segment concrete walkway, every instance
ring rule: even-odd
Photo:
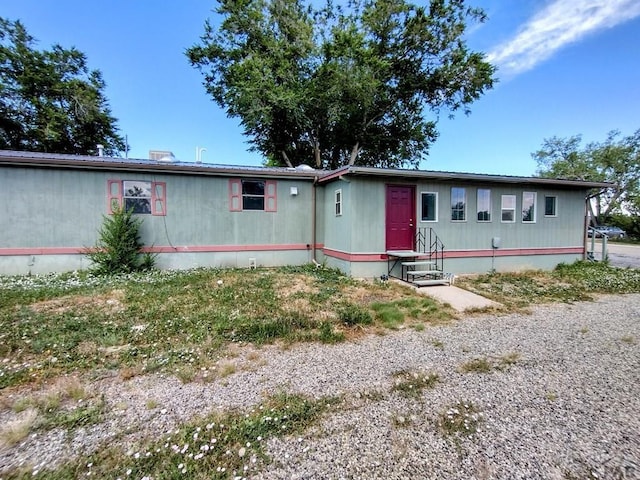
[[[490,307],[498,307],[502,305],[484,297],[455,286],[439,285],[438,286],[420,287],[413,287],[418,293],[429,296],[440,302],[451,305],[456,311],[461,312],[471,309],[478,309]],[[404,281],[400,283],[407,285]]]

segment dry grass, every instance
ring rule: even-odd
[[[77,295],[65,296],[49,300],[37,302],[30,305],[30,309],[36,313],[61,314],[77,311],[88,312],[97,312],[105,314],[113,314],[122,312],[126,309],[124,303],[125,292],[119,289],[115,289],[103,294]]]
[[[4,426],[0,427],[0,448],[9,447],[15,445],[27,437],[31,429],[35,423],[38,416],[38,410],[35,408],[28,408],[18,414],[18,418],[14,420],[7,422]]]

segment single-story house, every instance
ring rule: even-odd
[[[589,192],[609,184],[537,178],[348,166],[334,171],[318,171],[308,167],[288,168],[251,167],[8,151],[0,151],[0,274],[21,274],[86,269],[91,266],[83,251],[95,245],[104,215],[109,215],[114,205],[124,206],[143,219],[142,234],[147,250],[157,253],[158,268],[237,267],[296,265],[317,261],[356,277],[376,277],[389,274],[411,280],[439,278],[436,271],[458,273],[552,268],[559,263],[583,258],[586,251],[586,204]]]

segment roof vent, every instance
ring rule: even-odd
[[[149,152],[149,159],[152,160],[164,162],[172,162],[176,160],[175,155],[171,151],[151,150]]]
[[[314,168],[306,164],[301,164],[296,167],[296,170],[305,171],[314,171]]]

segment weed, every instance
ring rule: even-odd
[[[187,365],[188,366],[183,366],[176,369],[175,375],[183,384],[190,383],[195,379],[197,373],[195,368],[191,366]]]
[[[497,368],[504,369],[517,363],[521,358],[520,353],[516,352],[512,352],[502,356],[498,358],[498,364]]]
[[[489,360],[485,357],[481,358],[476,358],[462,364],[458,369],[463,373],[471,373],[469,372],[478,373],[489,373],[493,370],[493,366]]]
[[[432,339],[431,341],[431,345],[435,348],[440,350],[444,349],[444,343],[441,341],[437,339]]]
[[[394,373],[394,382],[391,390],[397,392],[406,397],[416,397],[420,395],[425,388],[433,388],[439,380],[439,376],[435,373],[413,372],[406,370],[402,370]]]
[[[158,408],[159,404],[159,402],[155,399],[148,399],[145,405],[148,410],[152,410]]]
[[[394,413],[391,418],[392,425],[398,428],[406,428],[411,426],[413,422],[413,419],[411,415],[404,414],[398,413]]]
[[[553,402],[553,401],[557,400],[558,397],[556,392],[550,391],[545,394],[545,398],[549,401]]]
[[[492,358],[485,357],[479,358],[475,358],[460,365],[459,370],[462,373],[489,373],[495,370],[505,370],[519,361],[522,356],[517,352],[511,352],[500,357]]]
[[[424,324],[420,323],[416,324],[415,324],[412,326],[415,331],[419,332],[424,331],[425,327]]]
[[[580,328],[579,332],[582,334],[585,334],[589,332],[589,328],[585,326],[585,327]]]
[[[224,378],[233,374],[237,372],[237,366],[235,362],[227,361],[223,361],[225,362],[221,362],[218,368],[218,373],[221,378]]]
[[[636,344],[636,340],[634,336],[629,335],[627,336],[622,336],[620,340],[625,343],[632,345],[634,345]]]
[[[38,411],[34,408],[29,408],[21,412],[18,419],[8,422],[2,427],[0,427],[0,447],[9,447],[18,443],[28,435],[38,416]]]
[[[459,401],[439,414],[437,425],[444,434],[451,436],[470,436],[474,434],[478,431],[478,427],[483,418],[482,414],[471,402],[465,401]]]

